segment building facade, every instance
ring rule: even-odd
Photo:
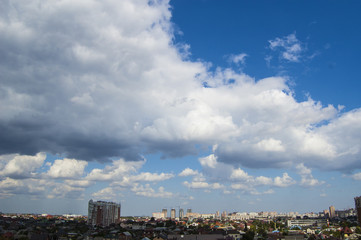
[[[171,219],[175,219],[176,217],[176,211],[173,207],[171,210]]]
[[[357,215],[359,226],[361,226],[361,196],[357,197],[354,198],[355,204],[355,210]]]
[[[226,219],[227,217],[227,212],[225,211],[223,211],[221,215],[222,220],[223,219]]]
[[[164,219],[164,216],[162,212],[153,212],[152,215],[153,218],[158,219]]]
[[[183,209],[179,209],[179,219],[183,219],[184,217],[184,210]]]
[[[328,219],[327,219],[321,218],[323,219],[297,219],[287,220],[287,227],[298,226],[302,227],[313,226],[321,227],[324,226],[328,226],[329,224],[329,223]]]
[[[88,204],[88,224],[93,225],[104,226],[108,226],[113,223],[118,223],[120,220],[121,207],[120,203],[109,202],[101,201],[96,201],[90,200]]]
[[[351,208],[350,209],[340,210],[336,210],[335,212],[336,216],[342,218],[346,218],[352,216],[356,216],[356,214],[355,209]]]
[[[335,207],[334,206],[330,206],[329,209],[329,217],[331,218],[335,218],[336,216],[335,211]]]
[[[323,210],[323,212],[324,216],[329,218],[330,217],[329,210],[325,209],[327,210]]]
[[[162,209],[163,217],[165,220],[167,217],[167,209]]]

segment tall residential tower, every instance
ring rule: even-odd
[[[165,208],[163,209],[162,210],[164,220],[165,219],[167,218],[167,209]]]
[[[329,216],[331,219],[336,217],[335,211],[335,207],[334,206],[330,206],[329,209]]]
[[[357,197],[354,198],[355,204],[355,208],[357,215],[359,226],[361,226],[361,196]]]
[[[176,211],[173,207],[171,210],[171,219],[175,219],[176,217]]]
[[[179,209],[179,219],[183,219],[184,217],[184,210],[183,209]]]
[[[113,223],[117,223],[120,221],[120,217],[121,207],[120,203],[109,202],[101,201],[96,201],[90,200],[88,204],[88,224],[92,225],[107,226],[108,226]]]

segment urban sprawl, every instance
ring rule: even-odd
[[[119,239],[130,240],[134,239],[147,240],[235,240],[243,239],[248,240],[284,240],[349,239],[361,240],[361,197],[355,197],[355,208],[343,210],[337,210],[333,205],[319,213],[306,213],[302,214],[295,212],[282,213],[272,212],[236,212],[228,213],[224,211],[210,214],[203,214],[194,212],[190,209],[186,209],[186,213],[182,208],[163,209],[159,212],[154,212],[150,217],[129,217],[121,216],[121,207],[120,203],[90,200],[88,204],[88,216],[74,215],[20,214],[0,213],[0,240],[5,239],[41,239],[78,239],[101,240]]]

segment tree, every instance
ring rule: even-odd
[[[258,233],[262,238],[263,239],[267,239],[267,232],[264,228],[260,228],[258,229]]]
[[[245,240],[253,240],[255,235],[255,232],[251,230],[248,230],[245,234],[243,238]]]
[[[332,236],[340,239],[341,237],[341,231],[333,231]]]

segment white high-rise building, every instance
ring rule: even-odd
[[[92,225],[107,226],[108,226],[113,223],[117,223],[120,221],[120,217],[121,207],[120,203],[109,202],[101,201],[96,201],[90,200],[88,204],[88,224]]]
[[[164,214],[161,212],[153,212],[152,215],[152,217],[156,219],[160,219],[164,218]]]
[[[165,220],[167,217],[167,209],[163,208],[165,209],[162,209],[163,217]]]
[[[171,219],[175,219],[176,217],[176,211],[173,207],[171,210]]]

